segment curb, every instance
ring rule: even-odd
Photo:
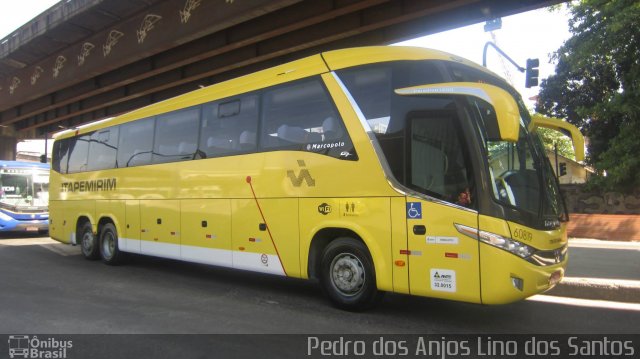
[[[640,251],[640,241],[633,241],[629,240],[625,241],[604,240],[588,238],[569,238],[569,247],[580,248],[598,248],[617,249],[621,249],[636,250]]]
[[[634,303],[640,303],[640,281],[612,279],[566,277],[552,289],[545,293],[547,295],[587,299]]]

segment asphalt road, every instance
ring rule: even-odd
[[[485,306],[415,297],[388,294],[375,310],[362,313],[345,312],[331,307],[316,284],[311,282],[147,257],[133,257],[124,265],[114,267],[86,260],[80,255],[78,247],[47,243],[47,239],[29,238],[10,239],[0,236],[0,333],[100,334],[105,333],[260,333],[330,334],[417,333],[468,333],[535,333],[540,334],[637,333],[640,314],[639,309],[615,309],[559,304],[528,300],[504,306]]]
[[[566,276],[577,277],[631,280],[640,281],[640,243],[610,242],[604,241],[584,240],[579,241],[577,240],[570,243],[570,251],[569,264],[567,269]]]

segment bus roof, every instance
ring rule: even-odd
[[[35,162],[10,161],[6,160],[0,160],[0,169],[11,168],[25,168],[44,169],[49,170],[50,166],[51,165],[43,163]]]
[[[110,119],[97,121],[93,123],[62,131],[53,135],[55,139],[65,138],[80,134],[87,133],[103,128],[172,111],[183,108],[197,105],[217,99],[224,98],[311,76],[355,66],[385,62],[405,60],[440,60],[457,62],[477,69],[499,78],[496,74],[466,59],[441,51],[415,47],[389,46],[371,46],[343,49],[330,51],[297,60],[281,65],[215,84],[156,103],[118,116]]]

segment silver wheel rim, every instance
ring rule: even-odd
[[[85,254],[89,254],[93,252],[94,244],[94,237],[92,233],[88,231],[83,234],[81,244],[82,242],[82,247],[83,251]]]
[[[112,257],[115,250],[115,239],[112,232],[108,231],[110,232],[105,233],[102,240],[102,246],[103,254],[106,259],[110,259]]]
[[[334,287],[344,295],[347,296],[353,296],[359,293],[365,285],[365,270],[363,265],[359,258],[350,253],[341,253],[332,260],[330,268],[331,274],[331,281]]]

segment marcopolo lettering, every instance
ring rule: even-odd
[[[345,146],[345,142],[341,141],[339,142],[328,143],[312,144],[308,144],[307,146],[307,150],[313,151],[314,150],[319,150],[335,148],[340,148]]]
[[[111,178],[109,179],[101,179],[85,181],[81,181],[65,182],[61,183],[61,192],[85,192],[108,191],[112,191],[116,189],[116,178]]]

